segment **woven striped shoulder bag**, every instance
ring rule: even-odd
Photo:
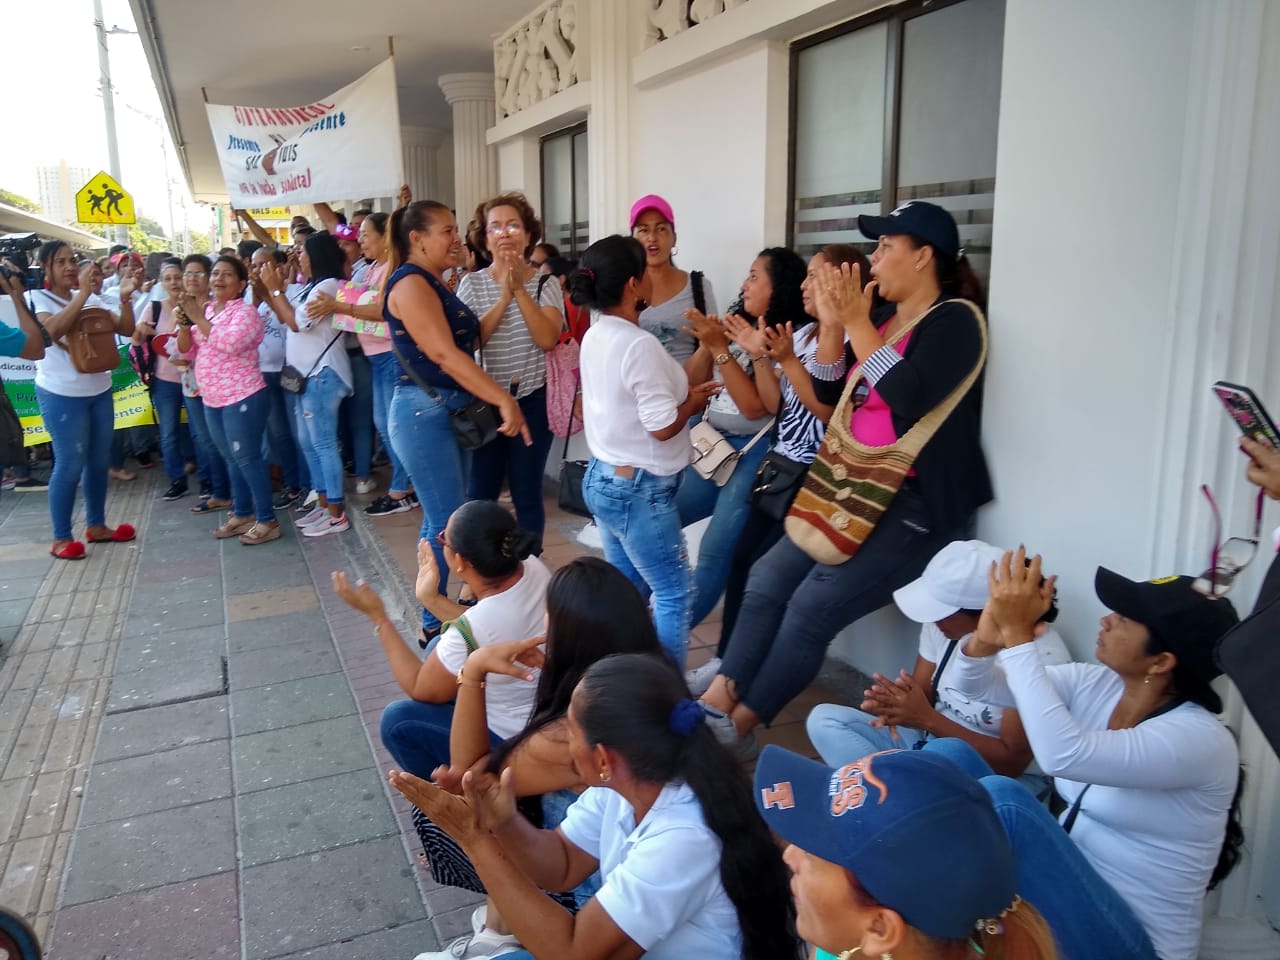
[[[861,379],[861,365],[852,372],[830,420],[822,444],[786,517],[785,530],[790,539],[818,563],[838,566],[853,556],[869,536],[899,490],[921,450],[976,382],[985,361],[987,349],[986,322],[977,305],[965,300],[949,300],[971,309],[977,322],[981,344],[979,357],[973,368],[942,402],[920,419],[895,443],[884,446],[869,446],[854,439],[849,428],[857,385]],[[890,337],[888,344],[895,344],[913,330],[937,305]]]

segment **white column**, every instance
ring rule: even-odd
[[[579,4],[579,15],[585,16],[591,96],[588,126],[588,163],[590,236],[592,240],[618,232],[627,232],[629,205],[633,201],[630,171],[632,110],[631,63],[643,44],[646,4],[635,0],[587,0]]]
[[[400,128],[405,181],[409,186],[415,199],[439,199],[440,187],[438,155],[439,148],[444,139],[443,131],[427,127],[405,127]]]
[[[486,73],[457,73],[439,76],[439,85],[453,111],[454,203],[460,225],[465,225],[478,203],[497,192],[497,162],[494,149],[487,144],[486,131],[496,122],[494,75]]]

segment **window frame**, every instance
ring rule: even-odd
[[[578,259],[589,244],[589,237],[580,248],[578,244],[580,227],[577,192],[576,191],[577,173],[577,154],[575,141],[577,137],[588,133],[588,121],[583,119],[539,137],[539,187],[544,209],[547,192],[545,153],[547,142],[567,137],[569,142],[570,184],[570,232],[568,245],[569,249],[560,248],[561,255],[573,259]],[[589,221],[583,221],[587,229],[583,236],[589,235]],[[543,215],[544,229],[546,219]],[[589,212],[584,210],[584,216]]]
[[[962,2],[966,0],[907,0],[902,3],[878,9],[794,41],[789,48],[788,102],[788,156],[786,245],[793,250],[796,246],[796,155],[799,95],[799,56],[806,50],[876,24],[886,23],[888,32],[886,58],[884,151],[881,186],[881,214],[886,215],[897,207],[901,106],[902,70],[906,22]]]

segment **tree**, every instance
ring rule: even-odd
[[[38,214],[42,213],[42,209],[40,205],[22,196],[7,190],[0,188],[0,203],[4,203],[32,213]]]
[[[151,253],[165,251],[169,249],[168,241],[162,237],[156,238],[150,237],[140,224],[128,225],[128,242],[131,250],[144,256]]]
[[[168,238],[168,231],[157,221],[143,214],[139,213],[137,216],[137,226],[141,228],[142,232],[157,238]]]

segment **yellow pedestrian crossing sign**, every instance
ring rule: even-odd
[[[137,223],[132,198],[115,179],[103,172],[99,172],[76,193],[77,222],[91,224],[119,224],[124,225]]]

